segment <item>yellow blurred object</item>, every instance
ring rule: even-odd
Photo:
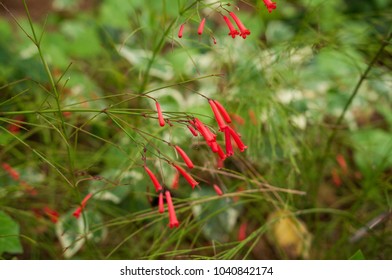
[[[268,221],[271,225],[268,234],[268,238],[272,245],[278,250],[286,255],[290,259],[296,259],[301,258],[305,259],[309,258],[309,254],[312,238],[311,234],[308,231],[305,224],[291,213],[290,211],[286,210],[278,210],[269,215]]]

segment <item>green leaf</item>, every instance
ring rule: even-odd
[[[358,250],[348,259],[353,260],[365,260],[365,258],[361,250],[360,249]]]
[[[20,242],[19,233],[19,225],[10,217],[2,211],[0,211],[0,256],[5,252],[11,253],[15,254],[24,252]]]
[[[83,246],[86,240],[87,239],[91,239],[96,243],[102,240],[107,235],[107,231],[106,227],[102,226],[102,218],[100,214],[96,212],[87,210],[88,211],[83,211],[83,215],[77,220],[72,214],[72,210],[61,217],[56,225],[56,233],[63,249],[65,258],[70,258],[76,254]]]

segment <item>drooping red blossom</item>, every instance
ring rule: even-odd
[[[209,136],[210,137],[207,137],[212,139],[212,140],[208,142],[215,142],[217,137],[216,134],[215,134],[206,126],[205,125],[206,131]]]
[[[217,153],[219,157],[219,159],[223,162],[226,158],[227,156],[226,155],[220,146],[218,144],[218,149]]]
[[[159,193],[158,202],[158,207],[159,213],[164,213],[164,205],[163,196],[163,192],[161,192]]]
[[[73,216],[78,219],[80,217],[81,213],[85,207],[88,200],[91,198],[92,194],[90,192],[82,201],[80,206],[74,211]]]
[[[188,167],[188,168],[192,169],[194,166],[193,162],[191,160],[188,156],[179,146],[175,146],[176,151],[178,152],[183,159],[186,164]]]
[[[214,100],[214,102],[219,111],[223,118],[227,123],[231,123],[232,122],[230,117],[226,110],[221,103],[220,103],[216,100]]]
[[[178,32],[178,37],[181,38],[183,37],[183,32],[185,24],[181,24],[181,25]]]
[[[156,192],[158,192],[162,190],[162,187],[158,180],[151,170],[146,166],[144,164],[144,168],[145,170],[149,176],[151,180],[152,181],[155,188]]]
[[[336,157],[336,161],[337,161],[339,165],[342,170],[343,174],[347,175],[348,173],[348,167],[345,159],[343,155],[342,154],[338,154]]]
[[[225,127],[227,127],[227,125],[223,119],[223,118],[217,106],[211,98],[209,101],[209,103],[214,114],[216,120],[221,131],[224,131]]]
[[[197,185],[199,184],[195,179],[182,168],[179,166],[175,164],[173,164],[173,165],[184,178],[191,186],[193,188]]]
[[[171,188],[174,189],[178,189],[179,181],[179,174],[180,176],[179,172],[175,172],[175,173],[172,183]]]
[[[241,152],[243,152],[247,147],[242,141],[240,136],[230,127],[228,126],[230,133],[231,136],[233,140],[234,140]]]
[[[195,126],[200,133],[205,139],[207,143],[212,142],[214,141],[214,137],[212,133],[199,119],[195,118],[194,123],[195,121]]]
[[[188,128],[194,136],[198,136],[198,132],[192,127],[194,126],[189,125],[187,126]]]
[[[199,25],[198,29],[197,33],[198,31],[198,35],[202,35],[203,32],[206,19],[204,18],[203,18]]]
[[[247,222],[243,222],[240,226],[238,231],[238,235],[237,239],[238,241],[242,241],[246,239],[247,235],[246,233],[248,225]]]
[[[231,135],[229,127],[226,127],[224,131],[225,135],[225,139],[226,153],[227,157],[233,156],[234,152],[231,141]]]
[[[43,211],[50,219],[53,223],[57,223],[60,215],[59,214],[58,212],[46,206],[43,209]]]
[[[235,38],[236,35],[239,35],[239,31],[235,29],[229,18],[225,16],[223,16],[224,19],[230,31],[228,34],[229,35],[233,37],[231,38]]]
[[[177,219],[174,207],[171,196],[170,191],[166,190],[168,191],[165,191],[165,195],[168,208],[169,216],[169,226],[170,228],[177,227],[179,226],[179,222]]]
[[[7,163],[2,163],[2,166],[3,168],[13,180],[18,181],[20,178],[19,172],[17,171],[13,168]]]
[[[270,14],[272,11],[272,10],[276,9],[276,3],[271,1],[272,0],[263,0],[265,5],[267,8]]]
[[[215,191],[217,194],[217,195],[222,196],[223,194],[222,190],[220,188],[217,184],[214,184],[213,187]]]
[[[164,120],[160,105],[156,100],[156,107],[158,115],[159,124],[162,128],[165,124],[165,120]]]
[[[249,36],[250,34],[250,32],[244,25],[236,15],[232,12],[229,12],[230,15],[236,23],[241,33],[240,34],[241,38],[242,36],[244,40],[248,34]]]

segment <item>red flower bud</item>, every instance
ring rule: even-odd
[[[206,20],[204,17],[200,23],[199,27],[198,28],[198,35],[202,35],[204,29],[205,21]]]
[[[234,153],[231,141],[231,135],[229,127],[226,127],[224,132],[225,134],[226,153],[227,156],[229,157],[233,155]]]
[[[211,98],[209,101],[209,103],[214,114],[216,120],[221,131],[224,131],[225,127],[227,127],[227,124],[225,123],[217,106]]]
[[[181,38],[183,37],[183,32],[185,24],[181,24],[180,29],[179,27],[178,37]]]
[[[146,166],[144,166],[145,171],[147,172],[150,178],[154,185],[156,192],[160,192],[158,191],[162,190],[162,186],[161,185],[155,176],[150,169]]]
[[[160,105],[157,101],[156,103],[156,107],[158,115],[159,123],[159,124],[162,128],[165,124],[165,120],[164,120]]]
[[[179,226],[179,222],[177,219],[174,207],[172,200],[171,195],[169,191],[165,191],[166,200],[168,208],[169,216],[169,226],[170,228],[177,227]]]
[[[163,192],[161,192],[159,193],[158,202],[158,207],[159,213],[164,213],[164,205],[163,196]]]
[[[217,195],[222,196],[223,194],[223,193],[219,186],[215,184],[214,183],[213,187],[215,191],[217,194]]]
[[[223,106],[216,100],[214,100],[214,102],[220,113],[224,119],[227,123],[231,123],[231,119],[229,115]]]
[[[193,188],[197,185],[199,184],[194,178],[183,169],[177,165],[175,164],[173,164],[173,165],[184,178],[191,186]]]
[[[188,167],[188,168],[192,169],[194,167],[193,163],[188,156],[179,146],[175,146],[175,148],[180,155],[181,156]]]
[[[233,139],[236,143],[241,152],[243,152],[247,147],[242,141],[239,135],[230,127],[228,127],[230,132],[230,134]]]

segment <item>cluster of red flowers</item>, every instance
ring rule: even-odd
[[[232,18],[240,31],[236,30],[229,18],[223,15],[223,18],[227,25],[230,31],[229,34],[233,38],[234,38],[238,35],[245,39],[249,34],[250,36],[250,32],[241,21],[233,12],[229,12],[229,14]],[[198,35],[202,35],[203,33],[206,20],[206,18],[203,18],[200,23],[197,31]],[[184,32],[185,23],[183,23],[182,25],[181,23],[178,33],[178,37],[181,38],[183,37],[183,30]],[[214,42],[214,44],[216,44],[216,40],[213,36]]]
[[[229,17],[222,15],[225,22],[228,27],[229,31],[228,35],[234,38],[238,35],[244,39],[246,39],[246,37],[250,35],[250,32],[241,21],[234,12],[229,12],[229,14],[232,19],[235,23],[238,28],[238,30],[235,28],[231,21]],[[272,10],[276,9],[276,3],[271,1],[272,0],[263,0],[265,5],[269,12],[271,14]],[[197,30],[198,35],[202,35],[203,33],[206,20],[206,18],[203,18],[200,23]],[[181,24],[178,33],[178,37],[181,38],[183,37],[184,28],[186,23],[182,23],[184,24]],[[216,44],[216,40],[213,36],[214,44]]]
[[[206,125],[197,118],[189,120],[187,126],[194,137],[201,135],[213,152],[217,154],[219,159],[218,166],[222,166],[224,160],[234,154],[234,150],[232,144],[233,139],[241,153],[248,147],[243,142],[239,134],[230,126],[231,120],[230,116],[222,104],[215,100],[209,99],[209,103],[218,125],[220,131],[224,133],[225,145],[225,151],[223,150],[217,141],[217,135],[212,132],[207,125]],[[159,213],[164,213],[164,196],[165,196],[169,214],[169,227],[179,227],[179,222],[175,213],[170,191],[165,187],[162,186],[152,171],[144,163],[144,169],[150,178],[158,195],[158,207]],[[192,189],[199,184],[185,169],[174,163],[170,162],[170,164],[177,170],[172,185],[173,190],[177,188],[180,174],[185,179],[192,188]],[[193,162],[181,147],[175,145],[174,148],[189,169],[192,169],[194,166]],[[160,126],[164,126],[167,121],[164,117],[159,103],[155,101],[158,117],[158,122]],[[223,193],[219,186],[214,183],[213,188],[218,195],[222,195]]]

